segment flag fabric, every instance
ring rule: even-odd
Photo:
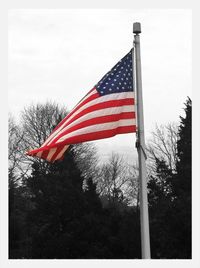
[[[119,61],[94,87],[55,128],[51,134],[40,148],[26,152],[30,156],[34,156],[45,159],[52,162],[63,158],[65,152],[70,145],[90,141],[107,138],[120,134],[136,132],[135,105],[132,64],[132,49],[128,54]]]

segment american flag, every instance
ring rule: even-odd
[[[55,128],[51,134],[40,148],[26,152],[30,156],[34,156],[45,159],[52,162],[63,158],[65,152],[71,144],[75,144],[90,141],[107,138],[120,134],[136,132],[135,108],[134,101],[134,96],[132,62],[132,49],[128,54],[119,61],[94,87]]]

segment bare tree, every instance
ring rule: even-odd
[[[39,159],[28,157],[25,153],[26,151],[40,147],[45,140],[59,121],[63,118],[66,113],[66,108],[59,108],[57,104],[49,102],[45,104],[32,105],[24,109],[21,114],[21,120],[19,124],[15,124],[13,119],[14,118],[10,119],[9,136],[9,146],[13,149],[10,149],[9,158],[9,162],[17,168],[11,170],[20,172],[21,178],[27,174],[31,169],[31,165],[36,161],[41,165],[45,166],[46,164],[45,162]]]
[[[107,163],[104,163],[100,168],[100,172],[98,180],[98,188],[100,193],[106,195],[110,197],[110,198],[113,197],[113,193],[114,189],[116,189],[121,177],[122,171],[123,164],[122,166],[122,159],[119,155],[112,153],[112,154]]]
[[[50,102],[45,102],[47,103],[43,104],[32,105],[24,109],[21,115],[22,121],[21,119],[21,124],[24,131],[24,138],[25,144],[27,148],[25,149],[31,149],[40,147],[51,133],[53,129],[66,115],[67,114],[66,109],[65,107],[60,108],[57,104]]]
[[[97,150],[94,144],[92,143],[81,143],[74,146],[73,145],[73,150],[75,153],[75,159],[78,166],[82,173],[82,176],[86,179],[95,177],[97,173],[97,165],[98,163]]]
[[[177,160],[176,151],[177,153],[177,145],[178,129],[178,125],[175,123],[170,123],[166,125],[164,125],[156,126],[156,130],[152,132],[152,138],[148,141],[147,150],[148,159],[147,163],[149,172],[155,172],[156,164],[156,159],[164,160],[168,166],[172,171],[175,169],[175,164]]]
[[[17,180],[17,177],[14,176],[14,174],[18,174],[22,172],[23,171],[20,163],[21,161],[21,152],[23,145],[23,140],[24,136],[23,133],[20,128],[16,123],[13,116],[10,114],[9,113],[8,130],[8,155],[9,171],[9,175],[13,175],[9,177],[11,177]]]
[[[135,163],[135,165],[130,165],[132,166],[127,167],[126,171],[127,175],[127,182],[122,187],[122,189],[126,198],[127,199],[129,204],[133,205],[138,207],[139,203],[139,172],[138,167]]]
[[[102,196],[107,196],[110,201],[117,199],[125,200],[130,203],[136,203],[132,200],[137,199],[137,192],[138,186],[137,177],[138,179],[137,171],[134,166],[128,165],[120,155],[113,152],[111,156],[108,160],[108,162],[103,164],[99,168],[98,176],[96,177],[97,187],[98,192]]]

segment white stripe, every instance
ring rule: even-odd
[[[50,150],[46,159],[49,161],[51,161],[51,159],[56,151],[57,151],[57,148],[54,148],[50,149]]]
[[[70,145],[65,145],[58,155],[56,157],[54,161],[60,158],[61,158],[64,153],[68,148]]]
[[[79,118],[74,121],[73,121],[58,133],[58,135],[51,140],[52,143],[56,138],[56,137],[64,132],[68,129],[78,124],[90,119],[102,116],[112,115],[117,114],[124,112],[134,112],[134,105],[126,105],[128,106],[123,106],[108,108],[103,109],[88,113]]]
[[[122,120],[121,120],[114,122],[94,125],[79,129],[75,131],[71,132],[68,134],[63,136],[57,141],[55,142],[57,143],[61,142],[71,137],[83,134],[87,134],[89,133],[101,131],[114,129],[118,127],[127,126],[132,126],[136,124],[136,120],[134,119],[124,119]]]
[[[106,101],[115,100],[126,99],[130,98],[134,98],[134,92],[125,92],[121,93],[116,93],[110,94],[103,96],[100,97],[89,102],[82,106],[66,120],[65,123],[56,130],[51,137],[51,141],[49,141],[48,146],[51,143],[53,138],[56,138],[56,136],[66,125],[69,121],[79,113],[85,109],[96,104],[102,103]],[[45,144],[43,146],[47,143],[45,141]]]
[[[36,155],[37,157],[41,157],[43,152],[44,151],[39,151]]]

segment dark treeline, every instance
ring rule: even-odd
[[[139,206],[138,193],[138,172],[136,167],[128,168],[119,156],[113,155],[106,164],[97,165],[98,161],[95,152],[95,148],[87,144],[73,145],[66,153],[63,161],[50,164],[42,160],[27,157],[23,153],[27,148],[40,146],[55,126],[65,114],[65,110],[48,104],[33,106],[23,111],[21,123],[17,125],[10,117],[9,128],[9,259],[141,259]],[[185,104],[185,116],[180,118],[180,122],[177,131],[170,125],[167,129],[170,136],[158,129],[148,148],[149,161],[148,166],[149,171],[148,192],[150,227],[151,251],[152,258],[159,259],[186,259],[191,258],[191,105],[191,100],[188,98]]]

